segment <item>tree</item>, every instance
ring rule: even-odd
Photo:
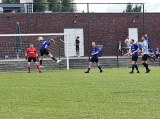
[[[47,11],[48,9],[48,4],[44,4],[42,3],[47,3],[47,0],[33,0],[33,12],[38,12]],[[39,3],[39,4],[38,5],[38,3]]]
[[[133,8],[133,12],[141,12],[142,7],[137,5]]]
[[[61,0],[62,5],[62,9],[61,12],[72,12],[76,11],[76,6],[73,4],[66,4],[69,3],[73,3],[75,1],[73,0]]]
[[[54,4],[56,3],[60,3],[60,0],[48,0],[48,3],[50,3],[49,6],[49,10],[53,12],[61,12],[61,4]]]
[[[134,5],[130,3],[128,4],[127,5],[126,10],[122,11],[125,12],[141,12],[142,7],[141,6],[135,5],[135,7],[132,6]]]
[[[2,3],[20,3],[20,0],[2,0]]]

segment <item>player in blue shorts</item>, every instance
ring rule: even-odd
[[[137,62],[139,53],[138,55],[138,53],[139,49],[137,45],[133,43],[135,42],[134,41],[132,38],[130,42],[132,44],[131,49],[132,50],[124,55],[125,56],[126,56],[130,54],[132,51],[132,71],[128,73],[130,73],[130,74],[134,73],[134,68],[136,68],[138,74],[139,73],[140,73],[138,69]]]
[[[42,59],[43,61],[44,54],[47,55],[57,62],[57,65],[60,61],[61,63],[61,60],[58,60],[54,57],[53,56],[47,49],[49,45],[54,43],[55,45],[55,41],[52,39],[48,40],[50,41],[44,41],[44,42],[41,47],[40,50],[41,57],[40,62],[40,68],[43,68],[42,63]]]
[[[92,50],[91,57],[92,55],[91,60],[92,61],[90,61],[88,69],[85,73],[89,73],[91,68],[92,63],[94,63],[95,62],[100,71],[101,74],[103,71],[101,68],[101,67],[98,62],[98,55],[99,51],[97,47],[96,49],[96,45],[95,42],[92,42]]]
[[[146,72],[144,73],[149,73],[151,71],[148,67],[147,60],[149,56],[148,47],[148,42],[146,41],[146,37],[144,36],[142,36],[143,45],[142,46],[142,59],[141,63],[143,64],[146,69]]]

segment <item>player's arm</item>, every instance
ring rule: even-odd
[[[99,53],[99,51],[98,51],[92,54],[94,54],[95,55]]]
[[[37,59],[38,62],[39,60],[38,54],[36,49],[35,48],[35,52]]]
[[[95,53],[91,53],[91,55],[95,55],[99,53],[98,49],[97,48]]]
[[[124,56],[125,56],[129,55],[132,51],[127,52],[129,53],[124,54]]]
[[[38,54],[36,49],[35,48],[35,53],[38,58]]]
[[[47,49],[48,45],[45,45],[45,49]]]
[[[25,54],[25,58],[27,61],[27,57],[29,50],[28,52],[28,48]]]
[[[139,47],[137,50],[132,53],[134,54],[139,51]]]
[[[124,41],[126,45],[127,43],[126,39],[125,41]]]

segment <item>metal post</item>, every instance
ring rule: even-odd
[[[59,61],[60,59],[60,45],[61,37],[60,40],[58,43],[58,51],[59,53],[58,52],[59,56]],[[59,63],[59,69],[61,69],[61,63]]]
[[[119,61],[118,56],[118,42],[117,45],[117,49],[116,47],[117,52],[116,50],[117,54],[117,68],[119,68],[119,63],[118,59]]]
[[[29,11],[28,10],[29,6],[27,4],[27,32],[29,35]],[[28,37],[28,48],[30,44],[29,36]]]
[[[160,65],[160,53],[159,55],[159,67]]]
[[[143,35],[145,35],[145,14],[144,11],[145,13],[144,5],[143,3]]]
[[[65,35],[66,42],[67,46],[66,44],[67,54],[67,70],[69,70],[69,50],[68,52],[69,48],[68,43],[67,35]]]
[[[60,42],[58,42],[59,52],[59,61],[60,59]],[[60,40],[61,42],[61,37]]]
[[[88,22],[88,52],[89,62],[90,60],[90,28],[89,24],[90,26],[89,13],[89,3],[87,3],[87,10]]]

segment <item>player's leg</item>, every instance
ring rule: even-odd
[[[122,50],[122,57],[124,54],[124,50]]]
[[[80,52],[78,50],[77,53],[78,57],[80,57]]]
[[[96,64],[100,71],[101,74],[103,71],[101,67],[98,62],[98,58],[96,61]]]
[[[89,73],[92,65],[92,62],[90,62],[88,68],[88,70],[84,73]]]
[[[132,71],[128,73],[130,73],[130,74],[134,73],[135,61],[135,56],[132,56]]]
[[[151,57],[152,55],[153,54],[149,53],[149,57],[150,61],[152,61]]]
[[[135,61],[134,62],[135,58],[136,57],[132,56],[132,71],[128,73],[130,73],[130,74],[134,73]]]
[[[156,61],[156,57],[154,53],[153,52],[154,61]]]
[[[149,55],[143,55],[141,63],[143,64],[146,69],[146,73],[149,73],[150,72],[150,68],[149,70],[147,62],[148,56]]]
[[[91,61],[89,63],[88,70],[84,73],[89,73],[92,65],[93,62],[94,64],[94,59],[91,58]]]
[[[139,73],[140,73],[137,65],[137,61],[135,61],[135,64],[134,64],[138,74]],[[138,58],[137,59],[138,61]]]
[[[40,68],[45,68],[42,66],[42,62],[44,57],[44,50],[41,49],[40,52],[41,56],[40,61]]]
[[[61,61],[62,60],[58,60],[54,57],[53,56],[53,55],[49,53],[48,56],[50,57],[57,62],[58,65]]]
[[[39,72],[40,74],[41,72],[41,71],[37,61],[36,58],[33,58],[33,62],[34,61]]]
[[[80,57],[79,47],[78,45],[77,54],[78,52],[78,57]]]
[[[28,64],[27,62],[28,68],[28,73],[30,73],[30,66],[31,58],[28,58]]]

